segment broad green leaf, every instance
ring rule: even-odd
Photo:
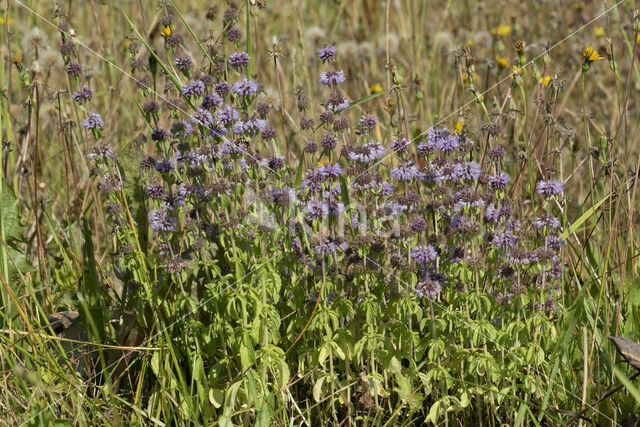
[[[2,192],[0,196],[0,226],[4,231],[4,239],[8,242],[17,241],[24,242],[23,233],[24,228],[20,223],[20,214],[18,208],[18,201],[15,196],[8,183],[3,177],[2,180]]]
[[[209,389],[208,397],[209,395],[209,400],[213,406],[217,409],[221,407],[224,400],[224,394],[222,390],[214,388],[210,388],[212,389]]]
[[[315,401],[319,403],[322,399],[322,386],[326,378],[326,377],[322,376],[324,377],[319,378],[314,385],[313,390],[313,396],[315,400]]]

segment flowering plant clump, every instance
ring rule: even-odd
[[[158,293],[186,303],[193,292],[201,293],[201,307],[189,323],[195,328],[226,328],[227,333],[211,332],[210,346],[230,349],[241,358],[221,363],[214,358],[200,356],[222,384],[253,366],[271,371],[260,380],[289,382],[291,359],[305,360],[306,346],[320,337],[335,350],[318,358],[342,359],[346,370],[336,367],[323,381],[333,390],[354,363],[367,371],[367,378],[377,378],[382,350],[409,331],[395,331],[387,338],[370,334],[393,318],[382,313],[398,311],[415,318],[430,338],[396,349],[394,357],[436,364],[438,356],[427,356],[445,326],[437,319],[453,306],[482,305],[472,321],[486,322],[484,334],[463,340],[465,346],[493,345],[486,339],[522,316],[553,320],[562,277],[560,221],[548,210],[533,218],[521,217],[509,195],[510,176],[504,170],[505,148],[495,144],[484,159],[476,142],[458,125],[454,133],[441,125],[430,128],[423,137],[413,139],[401,131],[388,142],[377,139],[378,116],[368,111],[352,125],[349,102],[341,86],[350,76],[339,68],[335,46],[325,45],[316,51],[323,68],[318,80],[325,93],[315,118],[308,103],[299,103],[301,138],[307,142],[295,168],[280,152],[280,134],[270,112],[279,106],[258,101],[265,90],[259,75],[248,75],[251,55],[239,48],[240,37],[225,30],[236,46],[225,58],[222,50],[208,51],[213,67],[195,66],[203,61],[188,56],[177,25],[169,22],[161,31],[175,66],[186,80],[166,69],[163,96],[140,85],[141,109],[149,130],[140,140],[150,141],[139,165],[140,203],[148,213],[129,222],[138,232],[127,228],[127,206],[123,198],[115,157],[97,135],[91,160],[102,173],[110,220],[115,227],[123,267],[130,270],[149,296]],[[562,197],[563,184],[555,180],[540,180],[535,189],[543,198]],[[278,314],[285,308],[305,307],[305,301],[312,305],[311,312],[284,321]],[[147,82],[150,70],[135,63],[139,49],[131,49],[133,74],[139,82]],[[94,131],[105,126],[98,113],[89,113],[81,125]],[[81,105],[90,105],[93,92],[85,85],[72,96]],[[197,344],[190,337],[174,332],[172,337],[187,349]],[[152,232],[137,258],[134,250],[148,225]],[[257,283],[243,281],[257,267]],[[355,343],[347,357],[341,342]],[[140,275],[140,262],[155,274]],[[134,303],[144,310],[145,298]],[[393,166],[387,170],[384,162],[391,159]],[[227,11],[229,21],[238,19]]]

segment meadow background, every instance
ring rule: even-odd
[[[249,425],[561,425],[636,425],[640,401],[633,368],[621,362],[609,335],[640,340],[638,206],[640,87],[640,18],[634,1],[331,0],[327,1],[48,1],[4,0],[0,4],[0,107],[2,172],[0,210],[0,416],[7,425]],[[623,352],[634,361],[638,352],[628,343]],[[622,389],[601,400],[618,383]]]

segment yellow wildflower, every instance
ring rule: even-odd
[[[591,45],[583,50],[583,56],[585,60],[585,62],[589,62],[588,63],[604,59],[606,59],[606,57],[600,56],[596,49]]]
[[[501,25],[491,29],[491,33],[500,36],[506,36],[510,34],[511,32],[511,26],[509,25]]]
[[[542,77],[539,80],[539,84],[540,84],[546,87],[548,86],[551,80],[551,77],[547,75],[548,76]]]
[[[469,78],[468,73],[464,73],[466,74],[463,74],[462,78],[464,86],[467,86],[469,82]],[[478,74],[474,72],[472,77],[474,81],[478,79]]]
[[[458,133],[462,131],[464,125],[464,121],[461,117],[456,123],[454,128],[456,133]]]
[[[472,47],[474,45],[474,41],[472,39],[468,39],[467,42],[467,46]]]
[[[594,28],[593,33],[594,36],[600,38],[600,37],[604,37],[606,33],[604,27],[600,26],[598,26]]]
[[[122,44],[124,49],[127,49],[131,44],[131,40],[127,39],[125,39]]]
[[[378,83],[374,83],[369,86],[369,90],[370,94],[374,94],[379,93],[383,91],[383,89],[382,85]]]
[[[5,17],[0,17],[0,25],[4,25],[5,23],[9,23],[7,24],[11,25],[12,21],[11,17],[8,17],[6,20]]]
[[[516,74],[521,75],[523,74],[523,72],[522,68],[515,65],[513,65],[512,70],[512,74]]]
[[[324,157],[320,159],[316,164],[317,167],[320,167],[328,164],[332,164],[327,157]]]
[[[507,58],[498,56],[496,56],[496,62],[499,68],[506,68],[507,66]]]
[[[17,54],[13,56],[12,61],[15,65],[17,65],[22,64],[23,60],[22,56],[18,54]]]
[[[161,33],[162,36],[166,38],[167,37],[171,36],[172,33],[175,28],[173,25],[170,24],[162,28]]]
[[[636,43],[639,44],[640,44],[640,34],[638,34],[636,38]]]

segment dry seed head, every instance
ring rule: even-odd
[[[22,42],[24,52],[35,52],[36,50],[43,49],[47,46],[48,42],[46,36],[40,28],[35,27],[26,34]]]

